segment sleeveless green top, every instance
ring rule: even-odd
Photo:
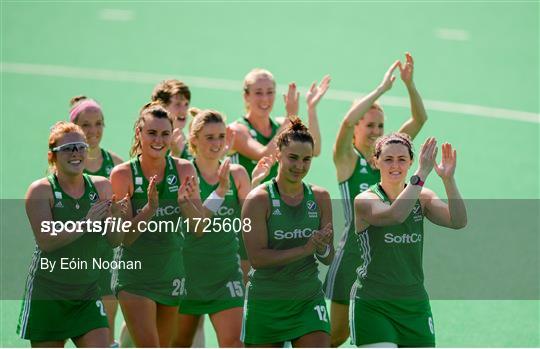
[[[157,186],[159,201],[159,206],[151,221],[169,223],[166,228],[161,228],[157,231],[145,231],[130,245],[122,245],[118,259],[129,261],[141,261],[143,269],[131,271],[123,269],[119,270],[118,277],[121,284],[132,282],[147,282],[151,280],[168,280],[183,274],[182,252],[184,237],[180,227],[181,214],[177,199],[177,194],[180,184],[180,179],[178,175],[175,162],[170,156],[166,156],[166,165],[163,179]],[[135,157],[130,161],[134,191],[131,200],[134,217],[138,214],[146,204],[148,200],[147,193],[149,182],[143,173],[139,157]]]
[[[316,201],[310,185],[303,184],[304,188],[304,197],[301,203],[295,206],[289,206],[281,198],[275,179],[264,183],[270,202],[270,215],[267,220],[268,248],[278,250],[284,250],[306,245],[314,230],[320,229],[320,209]],[[314,254],[284,265],[250,270],[250,277],[251,286],[250,297],[257,298],[290,300],[295,299],[308,300],[322,296],[322,285],[318,277],[318,265]]]
[[[360,193],[368,189],[372,185],[378,183],[380,180],[380,173],[378,169],[373,169],[363,155],[355,148],[354,148],[357,158],[355,168],[351,176],[346,180],[340,183],[339,182],[339,187],[344,207],[343,207],[345,218],[345,229],[340,241],[340,245],[346,244],[347,247],[356,248],[356,237],[354,233],[354,198]]]
[[[226,194],[223,204],[212,218],[213,225],[209,225],[209,230],[205,232],[203,236],[197,237],[193,234],[186,234],[184,252],[184,262],[186,270],[188,293],[188,297],[200,300],[202,290],[212,289],[240,268],[238,253],[239,244],[237,235],[241,233],[240,215],[241,211],[238,196],[238,192],[232,175],[230,175],[231,188]],[[198,173],[201,200],[203,201],[218,187],[218,183],[211,185],[204,180],[194,160],[192,162]]]
[[[203,254],[212,258],[226,258],[235,262],[238,249],[238,240],[237,235],[241,232],[232,230],[232,227],[230,232],[225,232],[214,230],[207,232],[201,237],[197,237],[192,234],[186,234],[184,256],[197,257],[202,257]],[[232,174],[230,178],[231,187],[225,196],[224,202],[214,216],[213,219],[217,219],[214,227],[223,227],[223,223],[224,219],[231,221],[236,218],[240,218],[241,210],[238,198],[238,192]],[[202,176],[194,160],[192,162],[198,174],[201,199],[203,201],[218,187],[219,183],[212,185],[208,184]]]
[[[245,117],[238,120],[239,123],[244,125],[248,128],[250,136],[258,142],[263,145],[267,145],[272,139],[276,133],[279,128],[279,124],[270,117],[270,122],[272,130],[270,137],[266,137],[257,131],[250,123]],[[231,158],[232,162],[241,165],[247,170],[250,180],[252,176],[252,172],[256,165],[258,161],[250,159],[246,157],[239,153],[235,153]],[[278,164],[277,166],[277,162],[271,169],[269,175],[261,181],[264,182],[272,178],[277,176]]]
[[[92,175],[102,176],[108,178],[110,177],[110,174],[115,165],[113,161],[113,159],[109,152],[108,152],[102,148],[101,151],[102,156],[103,160],[101,166],[99,170],[95,172],[92,172],[86,169],[85,168],[84,173]]]
[[[422,264],[424,234],[423,227],[424,216],[419,199],[404,223],[396,225],[380,227],[371,225],[359,234],[359,243],[364,263],[357,270],[358,283],[362,286],[358,291],[359,296],[366,298],[390,300],[406,298],[423,299],[428,298],[424,286],[424,278]],[[383,202],[391,204],[381,185],[377,184],[370,187],[371,191],[377,195]]]
[[[105,237],[98,232],[87,232],[69,244],[50,252],[41,251],[37,246],[33,258],[46,258],[50,263],[55,262],[55,267],[52,272],[38,268],[35,273],[35,277],[53,285],[71,285],[76,287],[60,288],[64,291],[69,292],[68,299],[83,299],[78,297],[84,294],[88,295],[97,292],[100,269],[94,267],[93,258],[101,256],[105,248],[110,248]],[[98,202],[99,195],[93,183],[88,175],[84,174],[85,191],[81,198],[75,199],[66,193],[60,186],[56,175],[52,174],[47,177],[52,189],[54,201],[52,209],[52,220],[57,221],[79,221],[85,218],[91,206]],[[76,264],[68,265],[72,261],[78,262]],[[65,268],[61,269],[63,261]]]

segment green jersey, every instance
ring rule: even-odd
[[[118,270],[114,283],[116,283],[116,292],[124,288],[130,291],[150,298],[160,303],[173,305],[179,301],[178,296],[183,293],[183,269],[182,252],[184,237],[179,228],[181,216],[177,198],[180,181],[175,162],[171,156],[167,156],[164,177],[157,187],[159,198],[159,205],[151,221],[164,224],[161,228],[144,231],[131,245],[122,245],[116,259],[123,261],[140,261],[142,268],[133,270],[125,269]],[[138,156],[130,161],[134,191],[131,200],[134,217],[138,214],[147,203],[147,190],[150,183],[143,173],[139,158]],[[152,222],[148,222],[148,229]]]
[[[397,299],[404,298],[427,299],[427,294],[424,287],[424,278],[422,266],[423,244],[424,237],[423,226],[424,215],[419,199],[404,223],[396,225],[380,227],[372,225],[363,231],[359,233],[359,243],[363,259],[363,263],[357,270],[358,281],[361,286],[358,290],[358,295],[365,299]],[[377,184],[370,187],[371,191],[377,195],[383,202],[391,204],[381,185]]]
[[[277,132],[279,128],[279,124],[270,118],[270,122],[272,131],[269,137],[266,137],[256,130],[251,124],[245,117],[237,121],[244,125],[248,128],[250,136],[262,145],[266,145],[270,142]],[[258,162],[258,160],[252,160],[241,154],[237,153],[231,157],[232,163],[241,164],[246,170],[251,180],[253,170]],[[269,175],[261,181],[264,182],[272,178],[277,176],[277,171],[278,167],[277,162],[271,169]]]
[[[339,183],[339,187],[342,199],[344,216],[345,216],[345,226],[339,242],[335,257],[328,271],[325,281],[325,293],[328,298],[336,302],[347,304],[350,296],[350,289],[355,280],[355,271],[361,262],[361,257],[359,253],[358,241],[358,237],[355,233],[354,220],[354,199],[360,193],[366,190],[372,185],[377,183],[380,179],[380,173],[377,169],[373,169],[363,155],[355,148],[354,150],[357,156],[355,167],[351,176],[343,182]]]
[[[112,157],[110,153],[103,149],[101,149],[102,161],[102,162],[101,166],[99,170],[95,172],[92,172],[86,169],[85,168],[84,173],[92,175],[101,176],[108,178],[110,177],[110,174],[115,165]]]
[[[94,292],[97,288],[97,283],[100,273],[100,269],[94,267],[93,258],[102,255],[106,248],[110,248],[105,238],[98,232],[88,232],[72,242],[51,252],[45,252],[36,247],[33,259],[41,260],[45,259],[49,261],[49,265],[54,262],[56,266],[53,271],[37,268],[35,275],[36,279],[51,282],[58,285],[67,285],[80,286],[80,291],[90,291]],[[60,186],[56,175],[49,175],[48,180],[52,189],[54,201],[52,209],[52,220],[62,222],[83,220],[91,206],[98,202],[99,196],[95,187],[88,175],[83,174],[85,189],[83,196],[79,199],[75,199],[66,193]],[[65,262],[77,261],[76,268],[62,268]],[[66,295],[66,299],[74,299],[78,294],[74,287],[67,287],[76,294]]]
[[[233,231],[231,223],[231,231],[214,230],[207,232],[201,237],[197,237],[193,234],[187,234],[185,244],[184,256],[186,268],[188,275],[194,274],[195,269],[202,269],[206,273],[205,278],[209,278],[210,274],[221,274],[219,269],[230,270],[231,267],[237,269],[238,259],[237,255],[238,251],[238,241],[237,234],[242,233],[239,231]],[[227,226],[223,224],[226,220],[232,223],[232,221],[240,218],[241,209],[238,198],[238,192],[232,175],[230,175],[231,189],[225,194],[225,200],[212,219],[215,221],[212,226],[221,228]],[[211,185],[204,180],[197,166],[195,161],[192,161],[195,167],[199,178],[199,184],[201,199],[203,202],[218,186],[218,184]],[[212,269],[205,268],[209,262],[213,266]],[[189,269],[191,265],[194,269]]]
[[[304,184],[304,197],[301,203],[295,206],[290,206],[281,199],[275,179],[264,184],[268,193],[270,204],[270,215],[267,221],[268,249],[285,250],[305,245],[315,230],[320,229],[320,211],[310,185]],[[322,294],[322,286],[318,276],[318,264],[313,254],[287,264],[268,268],[254,269],[250,272],[250,280],[251,284],[250,297],[257,298],[273,297],[272,299],[315,299]]]
[[[197,237],[193,234],[186,234],[184,253],[184,262],[186,273],[187,294],[180,307],[180,312],[184,312],[197,314],[212,313],[235,306],[241,306],[243,301],[243,285],[238,252],[239,243],[237,235],[241,234],[240,227],[240,218],[241,208],[239,203],[238,194],[232,175],[230,175],[231,189],[225,194],[225,199],[220,208],[212,218],[209,231],[205,231],[203,236]],[[206,182],[199,170],[195,161],[193,161],[199,178],[200,195],[203,202],[218,187],[218,183],[212,185]]]

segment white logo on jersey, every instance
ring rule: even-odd
[[[273,199],[272,201],[272,205],[275,207],[280,207],[280,202],[279,200]]]
[[[428,323],[430,330],[431,333],[434,334],[434,326],[432,317],[429,317],[428,319]]]
[[[396,235],[395,235],[391,233],[387,233],[384,235],[384,239],[385,243],[404,244],[408,244],[421,242],[422,240],[422,235],[417,233],[408,234]]]
[[[90,192],[89,194],[89,198],[91,202],[92,202],[96,201],[98,197],[97,193],[93,192]]]
[[[363,166],[367,166],[367,161],[363,158],[361,158],[360,161],[360,165]]]
[[[144,193],[144,192],[142,188],[142,187],[137,187],[134,192],[139,193]]]
[[[286,232],[282,230],[278,230],[274,231],[274,236],[276,240],[289,239],[310,238],[313,233],[312,229],[311,228],[299,229],[298,228],[291,231]]]
[[[368,172],[366,168],[367,167],[362,167],[360,171],[358,172],[365,174],[369,173]]]
[[[369,184],[365,183],[361,183],[359,186],[360,192],[361,192],[365,191],[369,189]]]
[[[229,215],[229,216],[233,214],[234,213],[234,209],[226,206],[222,206],[218,209],[217,214],[219,216],[224,216]]]
[[[413,214],[413,218],[414,222],[417,222],[422,221],[423,218],[422,213],[421,206],[418,202],[414,207],[412,211],[414,215]]]
[[[226,192],[225,196],[233,196],[234,193],[232,189],[230,189]]]
[[[167,180],[166,178],[168,184],[171,185],[171,186],[176,184],[177,182],[177,177],[175,175],[171,174],[167,176]]]
[[[54,206],[57,208],[63,208],[64,207],[61,201],[58,201],[56,205]]]
[[[106,167],[105,172],[106,170],[107,175],[111,175],[110,174],[113,168],[109,166],[110,167]]]
[[[60,192],[55,191],[54,194],[56,199],[62,199],[62,193]]]
[[[279,208],[276,208],[273,212],[272,214],[275,215],[282,215],[281,210],[280,212]]]
[[[257,134],[257,133],[254,129],[250,129],[249,131],[251,136],[255,138],[256,138]]]
[[[137,185],[141,185],[143,184],[143,180],[142,177],[135,177],[135,184]]]
[[[318,216],[317,208],[317,204],[313,201],[312,200],[308,200],[306,205],[309,211],[308,212],[308,217],[311,218],[317,218]]]

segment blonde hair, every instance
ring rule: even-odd
[[[221,123],[225,124],[226,118],[220,113],[217,111],[208,109],[206,110],[200,110],[198,113],[194,115],[189,128],[189,137],[188,141],[189,151],[194,155],[198,154],[197,153],[196,145],[194,144],[194,140],[202,129],[206,125],[210,123]]]
[[[48,144],[49,151],[48,156],[48,163],[49,167],[48,169],[48,173],[54,173],[56,169],[56,159],[55,155],[51,150],[57,146],[58,146],[58,142],[65,134],[72,133],[76,133],[80,134],[86,143],[86,137],[81,127],[73,123],[64,121],[59,121],[53,125],[50,129]]]
[[[141,153],[141,144],[139,136],[137,134],[137,130],[141,131],[144,126],[147,116],[151,116],[160,119],[164,118],[168,119],[173,128],[173,121],[168,111],[164,107],[161,103],[157,102],[150,102],[143,106],[141,109],[139,116],[136,121],[134,127],[135,132],[133,141],[132,146],[129,153],[131,157],[135,157]]]
[[[243,89],[246,94],[249,93],[249,87],[255,83],[258,79],[263,78],[267,78],[271,80],[274,84],[275,87],[275,80],[272,74],[272,73],[265,69],[259,68],[254,68],[245,76],[243,84]]]

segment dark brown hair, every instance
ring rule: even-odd
[[[277,142],[278,148],[281,150],[284,146],[288,146],[292,141],[301,142],[307,142],[314,146],[314,142],[313,138],[308,129],[297,116],[293,116],[290,121],[291,123],[286,130],[281,133],[278,137]]]
[[[143,106],[141,109],[139,116],[136,121],[134,127],[135,132],[133,141],[132,146],[129,153],[132,158],[140,154],[141,148],[140,140],[137,134],[137,130],[141,131],[143,127],[147,117],[151,116],[160,119],[168,119],[173,128],[173,122],[168,111],[158,102],[150,102]]]
[[[191,100],[191,93],[189,88],[186,84],[179,80],[173,79],[161,81],[158,85],[156,85],[153,91],[151,96],[151,100],[160,102],[166,106],[171,102],[171,98],[175,95],[183,96],[185,98],[189,101]]]
[[[401,144],[408,148],[407,149],[409,153],[411,159],[413,159],[412,141],[409,135],[405,133],[394,132],[388,135],[378,138],[376,142],[374,156],[378,159],[381,153],[384,146],[390,144]]]

